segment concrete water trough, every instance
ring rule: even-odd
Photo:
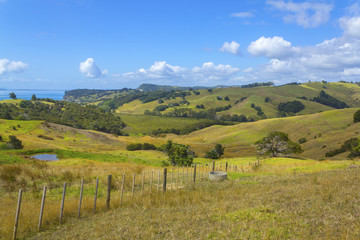
[[[216,171],[212,171],[210,172],[209,173],[209,180],[212,181],[219,181],[226,180],[227,178],[227,172]]]

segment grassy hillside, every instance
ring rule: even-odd
[[[349,108],[350,109],[335,110],[309,115],[269,119],[229,126],[214,126],[181,136],[170,134],[161,137],[141,136],[118,136],[94,131],[82,130],[56,124],[51,124],[40,121],[27,121],[1,120],[0,126],[5,142],[8,135],[15,135],[22,140],[26,149],[59,149],[95,153],[104,153],[119,156],[138,154],[138,152],[128,152],[124,149],[129,143],[145,142],[160,146],[168,140],[189,145],[201,157],[217,143],[221,143],[225,148],[225,157],[237,157],[256,156],[256,150],[254,143],[272,131],[281,131],[289,134],[290,139],[296,142],[301,138],[308,140],[301,145],[304,151],[299,157],[318,159],[325,159],[325,153],[340,147],[344,141],[353,137],[360,137],[360,123],[353,124],[353,114],[359,109]],[[146,119],[134,120],[134,126],[140,128],[144,126],[144,130],[151,122],[142,125],[140,121],[146,122]],[[164,118],[156,117],[151,117],[150,121],[157,122],[154,126],[161,124],[166,125]],[[343,159],[347,154],[340,154],[332,159]],[[160,153],[157,163],[167,158]],[[150,152],[140,158],[153,158]],[[176,122],[180,125],[188,124],[187,120]],[[51,139],[45,139],[41,136],[45,136]],[[128,120],[130,121],[133,116],[129,116]]]
[[[121,119],[127,126],[122,130],[126,133],[131,134],[151,134],[153,130],[156,130],[160,128],[163,129],[173,128],[178,129],[182,129],[187,126],[202,121],[197,119],[187,118],[174,118],[176,117],[171,118],[158,116],[145,115],[129,114],[120,114]]]
[[[254,108],[250,108],[252,103],[260,107],[268,119],[280,116],[277,108],[280,103],[297,100],[301,102],[305,105],[305,109],[295,114],[302,115],[335,109],[334,108],[315,102],[309,100],[319,95],[320,91],[324,90],[328,94],[344,102],[351,107],[360,107],[360,88],[357,84],[343,83],[325,83],[315,82],[313,83],[306,83],[298,85],[287,85],[276,87],[237,88],[237,87],[213,89],[212,94],[206,89],[198,90],[200,95],[193,94],[184,98],[191,104],[182,104],[176,107],[170,107],[161,113],[165,114],[172,111],[176,108],[190,108],[197,111],[226,106],[230,104],[233,105],[231,109],[217,113],[217,116],[225,115],[242,114],[255,119],[259,119],[257,112]],[[160,104],[157,100],[145,103],[142,103],[139,99],[125,104],[117,109],[117,113],[143,114],[146,109],[151,111],[160,105],[168,105],[172,103],[178,103],[182,100],[179,96],[178,98],[166,100]],[[197,109],[196,105],[204,104],[205,109]],[[223,97],[222,101],[217,99],[218,96]],[[224,100],[225,96],[229,97],[229,101]],[[270,99],[268,102],[264,102],[266,97]],[[240,102],[236,102],[242,98],[247,98]],[[304,97],[308,100],[300,99],[299,97]]]
[[[354,137],[359,137],[360,133],[360,123],[353,124],[353,114],[359,109],[349,109],[335,110],[309,115],[282,118],[268,119],[250,123],[243,123],[232,126],[213,126],[181,137],[173,136],[170,138],[192,145],[196,152],[203,152],[211,148],[211,144],[219,143],[223,144],[226,148],[225,152],[226,156],[244,156],[255,155],[256,151],[254,143],[272,131],[281,131],[289,134],[290,139],[297,141],[301,138],[306,138],[307,142],[301,145],[305,152],[299,155],[302,157],[308,157],[318,159],[324,158],[326,152],[340,147],[345,140]],[[342,158],[346,155],[341,155],[337,158]]]

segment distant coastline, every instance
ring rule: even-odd
[[[65,90],[54,90],[34,89],[8,89],[0,88],[0,100],[9,99],[9,94],[10,92],[14,92],[19,100],[20,99],[30,100],[33,94],[35,94],[37,98],[50,98],[56,100],[62,100],[65,93]]]

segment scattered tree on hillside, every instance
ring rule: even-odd
[[[17,138],[16,136],[10,135],[9,137],[9,141],[7,143],[8,148],[11,149],[21,149],[23,148],[22,141]]]
[[[37,99],[35,94],[33,94],[31,98],[32,101],[36,101]]]
[[[211,95],[213,91],[212,89],[208,89],[208,91]]]
[[[299,112],[305,108],[305,105],[299,101],[295,101],[297,100],[288,102],[282,103],[281,102],[278,106],[278,110],[285,113],[295,113]]]
[[[174,143],[170,140],[168,140],[166,145],[164,147],[164,152],[168,155],[170,163],[173,165],[185,166],[189,166],[192,164],[193,160],[194,152],[190,150],[188,146],[182,144]]]
[[[224,146],[223,148],[221,144],[216,144],[215,148],[207,152],[206,151],[206,156],[205,156],[206,158],[217,159],[221,157],[224,153]]]
[[[226,101],[230,101],[230,99],[227,95],[224,99]]]
[[[14,92],[10,92],[12,93],[9,93],[9,97],[12,99],[17,99],[17,97],[15,93]]]
[[[359,156],[360,156],[360,140],[356,138],[351,138],[347,140],[346,140],[340,148],[330,151],[325,154],[326,157],[332,157],[339,154],[349,151],[351,153],[347,156],[350,158],[353,158]]]
[[[294,153],[297,154],[303,152],[303,151],[300,145],[291,141],[288,137],[288,134],[281,132],[271,132],[269,135],[260,140],[255,143],[256,144],[260,154],[263,154],[270,155],[273,157],[277,157],[278,154],[290,154]]]
[[[356,111],[358,112],[355,112],[353,117],[354,123],[360,122],[360,110]]]

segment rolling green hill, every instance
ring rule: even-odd
[[[8,135],[15,135],[22,140],[26,149],[37,149],[41,148],[54,149],[66,149],[89,152],[103,152],[116,154],[120,151],[125,151],[125,147],[131,143],[144,142],[151,143],[159,147],[168,140],[189,145],[196,152],[199,157],[203,157],[207,151],[213,148],[216,143],[221,143],[225,148],[225,153],[224,157],[239,157],[256,156],[256,148],[254,143],[272,131],[281,131],[289,134],[290,139],[296,142],[301,138],[305,138],[306,142],[301,145],[304,151],[299,157],[318,159],[324,159],[326,152],[339,148],[344,142],[344,141],[354,137],[359,138],[360,134],[360,123],[353,124],[353,114],[359,109],[355,108],[347,108],[349,109],[333,110],[315,114],[282,118],[267,119],[254,122],[242,123],[236,125],[226,126],[221,126],[217,125],[193,132],[187,135],[183,135],[167,134],[160,137],[146,136],[116,136],[109,134],[94,131],[77,129],[56,124],[52,124],[39,121],[1,120],[0,129],[5,142]],[[329,159],[346,159],[347,153],[344,153]],[[177,124],[189,124],[180,122]],[[40,136],[46,136],[46,139]]]
[[[168,105],[166,109],[154,114],[170,115],[175,109],[184,108],[192,109],[197,112],[231,105],[230,109],[223,111],[218,111],[215,116],[219,118],[223,115],[244,115],[249,118],[256,120],[263,118],[273,118],[286,116],[278,111],[278,105],[285,102],[298,101],[305,105],[304,109],[296,113],[289,113],[286,115],[303,115],[316,113],[335,109],[334,107],[325,105],[314,101],[309,100],[319,96],[320,92],[322,91],[351,107],[360,107],[360,88],[358,85],[349,83],[325,83],[315,82],[313,83],[307,83],[296,85],[287,85],[275,87],[270,86],[266,87],[245,88],[235,87],[213,89],[211,93],[206,89],[197,90],[198,95],[194,94],[194,91],[187,91],[189,95],[167,99],[168,98],[161,98],[148,102],[144,102],[138,99],[128,102],[117,108],[117,113],[136,114],[144,114],[145,111],[152,111],[160,105]],[[262,110],[265,116],[259,116],[258,112],[254,107],[254,105]],[[203,104],[204,108],[198,108],[196,107]],[[228,102],[224,99],[228,97]]]

